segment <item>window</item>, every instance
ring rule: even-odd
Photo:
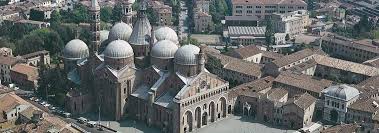
[[[261,11],[259,10],[257,10],[256,13],[261,13]]]
[[[252,12],[252,10],[246,10],[248,11],[246,12],[251,14]]]
[[[242,13],[242,10],[236,10],[236,13]]]
[[[256,8],[261,8],[261,6],[256,6]]]
[[[236,8],[242,8],[242,6],[236,6]]]
[[[248,9],[251,9],[253,7],[251,6],[247,6]]]

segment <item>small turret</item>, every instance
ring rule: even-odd
[[[205,69],[205,59],[204,48],[207,46],[202,46],[204,45],[200,46],[200,50],[198,56],[198,70],[197,68],[199,74],[200,73]]]

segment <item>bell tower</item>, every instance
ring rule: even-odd
[[[121,2],[122,6],[122,21],[127,24],[131,26],[132,28],[133,26],[132,27],[133,24],[132,18],[133,16],[133,12],[132,8],[133,2],[132,4],[131,0],[124,0]]]
[[[89,12],[90,10],[90,27],[91,37],[90,52],[90,56],[94,56],[94,55],[98,54],[98,49],[100,45],[100,7],[97,0],[91,0],[91,6]]]

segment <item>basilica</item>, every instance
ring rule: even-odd
[[[146,15],[146,3],[142,0],[135,22],[133,23],[133,13],[132,9],[133,0],[125,1],[122,3],[123,11],[123,16],[122,21],[115,24],[110,31],[100,31],[100,7],[97,0],[92,0],[90,8],[91,22],[90,20],[91,41],[88,45],[79,39],[75,39],[67,43],[62,53],[65,70],[68,76],[68,79],[82,88],[70,92],[66,95],[70,98],[65,102],[69,111],[79,113],[94,112],[100,108],[102,116],[107,116],[115,120],[130,119],[130,118],[145,122],[147,125],[160,128],[164,132],[182,133],[194,131],[196,128],[200,128],[222,119],[232,113],[232,102],[228,99],[229,83],[221,78],[209,72],[205,67],[205,48],[189,44],[185,45],[179,44],[178,36],[174,30],[166,26],[152,27]]]

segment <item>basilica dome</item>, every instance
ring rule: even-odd
[[[110,42],[106,48],[103,53],[105,57],[112,58],[125,58],[130,57],[134,55],[132,47],[129,44],[129,43],[123,40],[115,40],[111,42]]]
[[[325,91],[325,95],[337,98],[342,99],[347,101],[359,95],[360,94],[358,90],[356,88],[349,86],[345,84],[341,84],[341,85],[332,86],[328,87]]]
[[[64,58],[74,60],[86,58],[89,56],[89,49],[87,45],[81,40],[77,39],[75,39],[68,42],[63,50],[63,56]]]
[[[183,65],[197,65],[197,55],[199,54],[200,48],[194,45],[188,44],[190,45],[185,45],[179,48],[176,52],[174,57],[175,63]]]
[[[178,44],[179,43],[177,34],[176,33],[174,30],[168,27],[162,27],[154,31],[155,38],[159,41],[162,40],[169,40],[175,43],[176,44]]]
[[[162,41],[158,41],[153,47],[151,53],[152,57],[164,59],[170,58],[174,58],[175,52],[177,51],[178,47],[178,46],[171,41],[167,40],[160,40]]]
[[[118,22],[120,23],[116,23],[112,28],[109,33],[108,39],[112,41],[115,40],[119,39],[123,40],[128,41],[132,33],[132,28],[127,24],[123,22]]]

